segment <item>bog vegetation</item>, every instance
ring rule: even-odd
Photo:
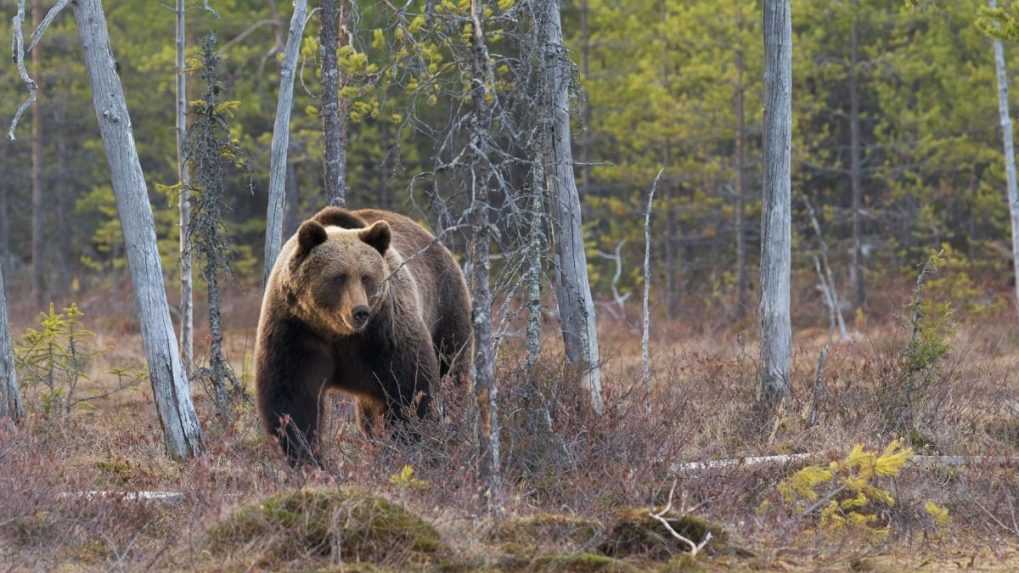
[[[2,36],[13,41],[15,62],[0,66],[0,118],[15,119],[0,166],[0,570],[613,571],[1019,569],[1019,405],[1015,262],[1019,252],[1019,191],[1015,170],[1009,84],[1019,56],[1019,6],[983,0],[414,0],[403,2],[232,0],[141,2],[3,0]],[[263,279],[282,238],[326,204],[392,209],[423,222],[455,253],[471,285],[477,353],[473,389],[442,382],[435,419],[413,420],[411,442],[362,435],[347,398],[323,396],[320,466],[290,467],[258,422],[252,401],[252,354]]]

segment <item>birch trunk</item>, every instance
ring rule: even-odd
[[[479,414],[478,418],[479,444],[481,449],[479,476],[484,488],[482,495],[490,511],[499,512],[501,503],[500,441],[497,411],[497,388],[494,365],[495,343],[492,331],[492,312],[493,300],[490,282],[490,230],[488,194],[489,169],[487,163],[489,132],[492,122],[491,89],[496,85],[482,25],[482,0],[471,0],[471,14],[473,45],[472,72],[474,118],[471,138],[474,155],[471,171],[471,279],[472,316],[475,341],[475,391]]]
[[[174,458],[182,460],[200,453],[202,447],[199,423],[191,400],[188,380],[182,364],[171,320],[157,245],[154,222],[146,185],[132,134],[132,127],[122,87],[116,68],[104,13],[100,0],[78,0],[73,6],[90,82],[92,97],[109,166],[127,253],[128,264],[134,286],[137,308],[150,379],[168,453]]]
[[[858,22],[854,13],[851,29],[849,80],[850,117],[850,167],[851,199],[852,246],[850,260],[850,274],[855,306],[862,307],[866,300],[865,279],[862,266],[861,212],[862,202],[862,172],[860,130],[860,111],[858,69]],[[854,10],[858,10],[858,0],[853,1]]]
[[[31,160],[32,210],[32,266],[31,281],[33,302],[41,308],[45,303],[44,281],[45,269],[45,214],[43,202],[42,177],[43,150],[42,143],[42,118],[41,101],[36,101],[32,108]],[[42,81],[40,74],[42,50],[40,44],[33,49],[31,58],[33,75],[41,85]],[[40,0],[32,0],[31,5],[33,29],[38,29],[43,14],[43,10]]]
[[[296,68],[307,15],[307,0],[294,0],[292,13],[280,74],[280,85],[271,146],[270,169],[270,179],[268,192],[263,277],[264,286],[282,245],[282,230],[285,218],[287,153],[289,144],[289,124],[293,103],[293,93]]]
[[[591,293],[583,238],[581,205],[573,168],[569,104],[568,97],[570,74],[560,19],[559,4],[554,0],[533,0],[543,58],[542,73],[543,92],[546,103],[543,111],[544,133],[545,174],[552,201],[551,208],[556,225],[557,298],[567,360],[581,369],[581,383],[589,390],[592,408],[600,415],[603,411],[600,362],[595,308]]]
[[[1012,238],[1013,266],[1016,278],[1015,283],[1016,307],[1019,312],[1019,186],[1015,158],[1013,126],[1010,115],[1007,70],[1003,44],[1000,39],[994,39],[994,53],[998,88],[1000,123],[1002,128],[1003,148],[1006,170],[1008,203],[1010,211]],[[997,0],[989,0],[989,6],[993,9],[997,7]]]
[[[544,184],[545,178],[542,160],[539,158],[533,162],[532,173],[532,212],[529,232],[528,261],[527,330],[527,359],[526,364],[528,372],[532,372],[541,354],[541,329],[542,313],[541,296],[542,262],[545,240],[543,231],[545,206],[544,196],[545,190]]]
[[[179,223],[180,293],[180,335],[183,366],[188,374],[192,373],[193,357],[193,288],[192,257],[189,245],[190,234],[189,225],[191,217],[190,192],[190,172],[186,158],[188,102],[187,95],[187,82],[185,56],[186,44],[186,16],[184,0],[176,0],[176,139],[178,168],[179,194]]]
[[[324,151],[325,191],[331,205],[345,206],[347,198],[346,167],[346,153],[342,125],[344,121],[341,115],[339,96],[340,75],[337,59],[337,48],[339,44],[339,36],[338,23],[344,10],[343,0],[322,0],[320,19],[320,54],[323,89],[321,97],[321,113],[323,124]]]
[[[17,381],[12,340],[10,336],[4,280],[4,271],[2,261],[0,261],[0,421],[7,416],[17,423],[23,414],[23,410]]]
[[[762,225],[761,293],[760,308],[761,332],[761,379],[760,398],[767,406],[773,406],[789,394],[789,373],[791,354],[790,289],[791,275],[791,167],[792,33],[790,0],[764,0],[765,94],[764,142],[765,154]]]

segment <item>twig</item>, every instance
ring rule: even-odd
[[[15,130],[22,116],[37,100],[37,84],[29,75],[25,62],[24,38],[23,33],[23,24],[25,16],[25,0],[18,0],[17,12],[12,21],[13,32],[12,37],[12,50],[19,77],[25,84],[29,92],[28,98],[21,103],[17,109],[13,118],[7,135],[11,141],[15,141]]]
[[[660,512],[649,512],[650,516],[660,522],[674,538],[686,544],[690,549],[690,555],[695,557],[707,544],[712,538],[711,531],[706,531],[703,539],[700,543],[696,543],[690,539],[676,532],[665,517],[672,508],[672,502],[676,485],[676,480],[674,480],[669,493],[667,504]]]
[[[46,30],[64,8],[70,4],[70,0],[59,0],[46,14],[43,19],[33,33],[28,47],[25,51],[25,55],[29,55],[42,38]]]
[[[673,464],[670,469],[674,473],[683,473],[713,470],[729,469],[767,465],[777,465],[803,463],[825,458],[827,452],[812,452],[796,454],[767,456],[750,456],[738,458],[681,463]],[[906,465],[927,468],[936,467],[975,466],[1019,466],[1019,457],[1003,456],[962,456],[940,455],[913,455]]]

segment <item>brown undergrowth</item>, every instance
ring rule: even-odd
[[[844,458],[857,443],[877,452],[897,438],[917,454],[1019,456],[1019,340],[1010,316],[957,322],[922,394],[908,396],[909,425],[889,424],[888,393],[900,391],[910,332],[907,320],[867,321],[851,342],[832,344],[820,377],[816,376],[818,353],[830,341],[825,329],[798,328],[792,394],[772,426],[753,423],[757,353],[751,324],[724,330],[667,323],[657,324],[652,346],[654,382],[649,389],[640,384],[639,338],[626,323],[603,323],[606,411],[600,418],[591,412],[563,362],[553,323],[548,325],[545,353],[534,372],[525,372],[513,340],[503,349],[499,369],[504,514],[496,519],[479,509],[476,457],[467,388],[442,387],[440,421],[419,423],[417,445],[366,439],[356,431],[349,402],[331,396],[323,442],[324,470],[289,470],[274,444],[262,434],[249,401],[239,402],[230,425],[219,422],[203,389],[195,388],[196,401],[206,432],[206,455],[181,465],[165,458],[148,388],[144,384],[86,403],[56,420],[41,414],[35,388],[25,388],[31,415],[20,427],[0,426],[0,570],[151,570],[520,571],[881,570],[923,554],[931,571],[953,561],[988,570],[1015,570],[1019,525],[1019,473],[1008,464],[941,467],[906,466],[895,478],[878,478],[895,502],[869,511],[889,534],[879,538],[851,531],[831,532],[806,503],[785,504],[778,487],[805,465],[764,465],[675,472],[680,463],[745,456],[820,452],[819,465]],[[132,329],[82,304],[97,352],[82,392],[100,392],[116,384],[109,367],[140,358],[140,340]],[[251,384],[252,325],[246,311],[227,315],[229,355],[246,386]],[[690,523],[716,533],[694,560],[672,533],[696,537]],[[170,491],[182,494],[173,502],[143,502],[119,495],[85,495],[92,492]],[[675,498],[667,529],[649,515],[665,505],[671,489]],[[947,517],[931,514],[929,503],[947,511]]]

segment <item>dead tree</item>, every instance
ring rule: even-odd
[[[345,0],[321,0],[319,42],[322,88],[320,112],[323,124],[325,188],[326,196],[332,205],[345,206],[347,195],[346,168],[346,127],[345,108],[341,104],[339,91],[341,79],[337,58],[337,48],[344,30],[338,24],[345,19],[347,6]]]
[[[227,119],[219,108],[218,94],[222,91],[218,79],[218,57],[215,50],[215,36],[210,34],[203,48],[203,62],[202,75],[206,88],[202,101],[196,107],[188,155],[194,167],[200,193],[196,197],[189,241],[203,261],[202,275],[206,282],[210,339],[209,365],[198,373],[201,378],[209,381],[216,406],[221,419],[229,420],[232,398],[242,394],[243,390],[226,359],[223,348],[224,336],[222,327],[220,278],[228,269],[228,246],[224,226],[226,157],[239,157],[239,151],[231,143]]]
[[[42,166],[44,161],[42,140],[43,120],[41,105],[37,102],[32,108],[31,166],[32,204],[32,238],[31,242],[32,260],[32,294],[34,303],[41,308],[45,303],[44,278],[46,269],[44,248],[45,244],[45,214],[48,206],[43,204]],[[38,29],[41,22],[42,10],[41,0],[32,0],[31,4],[33,28]],[[41,60],[42,50],[38,46],[31,52],[32,72],[38,78],[41,72]]]
[[[1019,309],[1019,183],[1017,183],[1017,171],[1015,159],[1013,126],[1009,109],[1009,89],[1006,63],[1003,44],[1000,39],[994,38],[994,51],[999,101],[999,114],[1002,131],[1004,160],[1006,168],[1007,194],[1010,213],[1012,240],[1012,247],[1016,303],[1016,308]],[[992,9],[997,8],[997,0],[989,0],[989,5]]]
[[[263,275],[263,286],[272,269],[282,244],[282,233],[285,216],[286,193],[285,188],[288,146],[290,137],[289,124],[293,103],[293,92],[300,47],[306,22],[307,0],[294,0],[294,8],[290,23],[283,61],[280,72],[280,84],[271,145],[270,168],[270,179],[268,192]]]
[[[179,229],[180,303],[180,335],[182,359],[185,370],[190,374],[193,362],[194,334],[193,285],[191,252],[188,244],[189,224],[191,216],[190,193],[190,173],[186,158],[188,101],[187,92],[187,73],[185,60],[186,42],[186,16],[184,0],[176,0],[176,60],[176,141],[179,195]]]
[[[642,336],[641,340],[642,358],[642,380],[648,396],[650,396],[651,376],[650,351],[650,309],[649,305],[651,273],[651,246],[652,242],[651,225],[651,218],[654,198],[659,180],[665,169],[659,171],[649,191],[644,220],[644,251],[642,311]],[[650,404],[649,402],[645,405],[650,413]]]
[[[761,323],[761,355],[760,400],[769,410],[780,402],[790,393],[789,374],[791,355],[790,290],[791,286],[791,201],[792,33],[790,0],[765,0],[763,5],[765,58],[764,184],[763,195],[760,317]]]
[[[109,166],[128,258],[128,264],[134,285],[142,336],[149,368],[149,374],[168,452],[176,459],[184,459],[200,453],[202,447],[200,426],[191,400],[188,381],[180,357],[172,326],[156,239],[154,221],[145,181],[134,142],[131,122],[111,46],[104,12],[100,0],[77,0],[73,6],[90,82],[92,97]]]
[[[3,264],[0,262],[0,421],[4,418],[10,418],[17,423],[23,414],[23,409],[16,374],[12,341],[10,335],[3,270]]]
[[[550,209],[555,223],[556,262],[557,280],[556,288],[560,319],[567,359],[581,370],[581,381],[590,393],[591,406],[596,413],[602,413],[603,407],[596,313],[589,282],[582,227],[581,203],[573,169],[569,103],[570,67],[561,25],[559,3],[555,0],[532,0],[536,31],[543,60],[541,69],[543,104],[540,108],[543,132],[544,168],[551,199]]]
[[[470,139],[471,167],[469,176],[470,216],[470,253],[472,316],[475,344],[475,392],[478,409],[478,437],[481,450],[479,474],[483,489],[483,497],[490,511],[499,512],[501,504],[500,444],[497,405],[498,388],[495,377],[495,343],[492,326],[493,295],[490,283],[491,263],[490,252],[492,225],[489,219],[489,180],[492,175],[488,163],[490,131],[492,127],[495,78],[484,32],[481,0],[471,0],[470,10],[472,38],[472,100],[473,108]]]

